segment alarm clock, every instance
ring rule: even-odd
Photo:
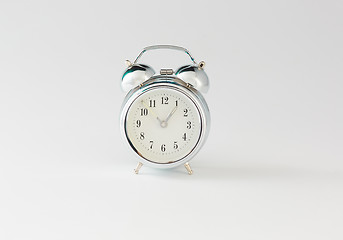
[[[126,60],[127,67],[122,77],[121,84],[122,90],[127,93],[121,108],[120,125],[121,130],[124,140],[133,154],[137,157],[138,163],[134,173],[138,174],[141,167],[145,165],[157,168],[171,168],[184,165],[190,175],[193,171],[188,163],[199,151],[205,142],[209,132],[210,124],[210,114],[208,106],[202,94],[207,92],[209,88],[209,80],[207,75],[204,70],[205,63],[202,61],[197,63],[188,50],[182,47],[170,45],[155,45],[144,48],[133,62]],[[147,50],[167,49],[181,51],[187,54],[190,58],[192,63],[188,65],[182,66],[175,71],[172,69],[160,69],[160,74],[156,74],[152,67],[146,64],[137,62]]]

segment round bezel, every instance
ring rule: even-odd
[[[121,132],[124,139],[127,144],[131,150],[139,160],[139,162],[157,168],[170,168],[178,166],[188,162],[193,158],[200,149],[204,143],[207,137],[209,131],[210,121],[210,115],[208,107],[205,100],[199,92],[191,86],[187,84],[181,80],[173,76],[160,76],[162,75],[152,77],[148,80],[143,83],[130,91],[127,95],[123,103],[121,113],[120,122]],[[175,161],[171,163],[159,163],[153,162],[143,157],[139,152],[133,145],[130,140],[127,134],[126,123],[127,115],[131,106],[139,96],[149,91],[160,88],[164,88],[173,89],[180,92],[189,98],[195,105],[199,113],[201,122],[201,127],[200,136],[197,143],[188,154],[179,160]]]

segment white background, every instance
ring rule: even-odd
[[[0,239],[200,239],[342,239],[343,205],[343,143],[343,82],[343,1],[150,1],[5,1],[0,2]],[[120,91],[120,81],[125,59],[134,59],[142,48],[154,44],[174,44],[187,47],[198,61],[205,60],[212,87],[206,96],[212,115],[212,127],[207,143],[191,163],[194,171],[193,176],[188,176],[183,167],[170,170],[159,170],[143,167],[140,175],[134,175],[135,160],[122,141],[119,129],[119,110],[125,94]],[[174,58],[174,53],[163,52],[163,61],[159,54],[151,52],[150,57],[157,63]]]

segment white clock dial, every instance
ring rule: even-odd
[[[162,164],[171,163],[178,161],[187,156],[195,147],[199,142],[202,125],[200,115],[197,107],[193,101],[183,93],[171,88],[160,88],[145,92],[136,99],[129,108],[125,121],[125,127],[127,136],[132,146],[139,155],[149,161]]]

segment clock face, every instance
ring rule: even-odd
[[[152,162],[157,163],[164,164],[176,162],[187,156],[195,147],[199,141],[202,127],[200,114],[196,105],[187,95],[175,89],[169,88],[158,88],[146,92],[140,95],[132,104],[128,110],[125,121],[126,135],[135,151],[142,157]]]

